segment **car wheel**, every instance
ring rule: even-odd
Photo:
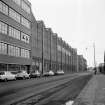
[[[24,77],[23,75],[23,79],[26,79],[25,75]]]
[[[16,80],[16,77],[13,79]]]
[[[7,78],[5,78],[4,81],[7,82]]]

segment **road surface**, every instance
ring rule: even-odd
[[[21,80],[5,82],[1,82],[0,85],[0,105],[22,105],[24,103],[25,103],[24,105],[28,105],[28,103],[30,103],[35,102],[31,105],[40,105],[45,103],[46,104],[50,102],[53,98],[53,100],[58,99],[58,100],[68,95],[67,93],[72,93],[72,97],[74,93],[75,94],[74,90],[75,91],[79,91],[90,77],[88,73],[84,73],[80,74],[68,74],[60,76],[56,76],[39,78],[33,79]],[[79,85],[78,84],[78,83],[80,84],[81,81],[81,85]],[[68,91],[69,89],[71,91]],[[76,84],[78,85],[77,87]],[[67,91],[65,91],[66,89]]]

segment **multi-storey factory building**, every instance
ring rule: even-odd
[[[31,48],[30,44],[31,36],[31,4],[26,0],[0,0],[0,70],[17,70],[21,69],[29,71],[31,63],[31,58],[30,54]]]
[[[0,3],[0,71],[5,70],[25,70],[28,72],[34,71],[37,70],[41,72],[43,75],[43,73],[48,71],[51,70],[55,72],[58,70],[64,70],[64,72],[77,72],[78,68],[77,50],[68,45],[62,38],[58,36],[58,34],[53,32],[51,28],[47,28],[42,20],[41,21],[37,21],[34,16],[31,10],[31,5],[29,1],[27,0],[1,0]],[[84,61],[82,63],[86,61],[84,59]]]

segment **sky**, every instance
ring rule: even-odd
[[[48,27],[52,28],[53,32],[58,34],[58,36],[62,37],[62,39],[66,41],[71,47],[76,48],[77,48],[78,54],[82,54],[87,60],[88,67],[89,66],[94,66],[94,49],[93,44],[95,44],[95,49],[96,65],[103,62],[104,57],[104,53],[105,47],[104,48],[105,42],[105,4],[105,0],[28,0],[31,2],[32,6],[32,10],[37,21],[38,20],[43,20],[47,29]]]

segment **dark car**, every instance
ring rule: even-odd
[[[28,73],[26,71],[22,70],[20,72],[19,70],[17,74],[16,75],[17,80],[18,79],[22,78],[20,79],[24,79],[28,78],[29,79],[30,78]]]
[[[30,73],[30,78],[34,78],[42,76],[41,75],[39,71],[34,71]]]

